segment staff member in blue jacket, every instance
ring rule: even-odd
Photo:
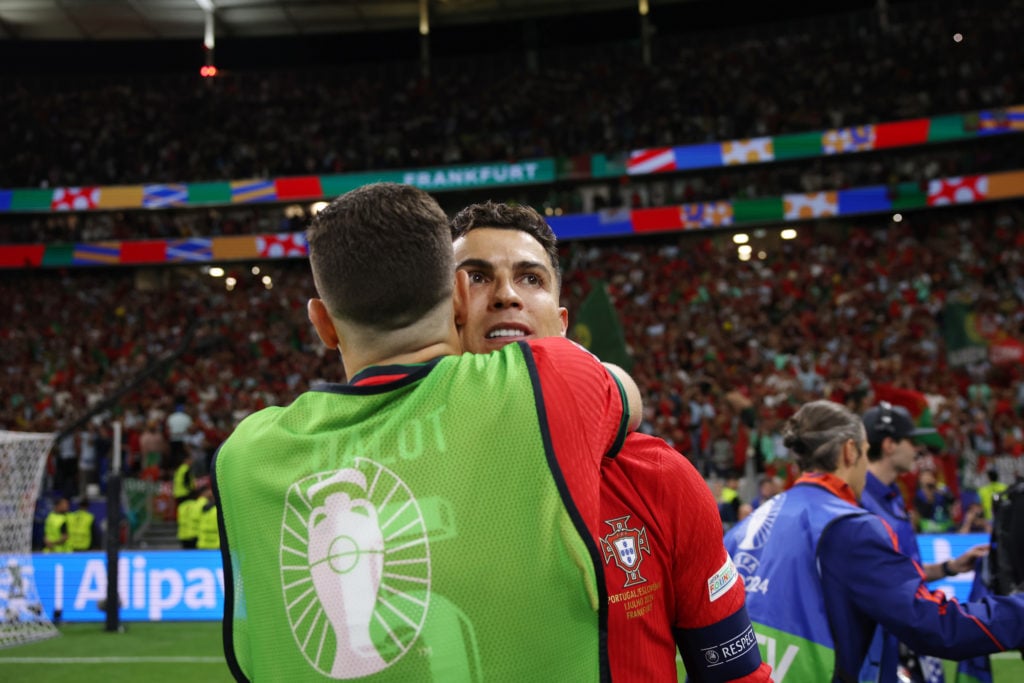
[[[977,560],[988,553],[988,544],[975,546],[956,558],[939,563],[923,564],[913,524],[907,512],[906,504],[896,481],[899,475],[913,470],[917,457],[914,440],[936,432],[935,428],[916,427],[906,408],[883,401],[863,414],[862,418],[869,444],[866,484],[861,499],[862,506],[882,518],[896,534],[900,551],[922,565],[926,581],[931,581],[973,570]],[[941,661],[931,657],[919,657],[905,645],[901,647],[895,636],[879,629],[860,677],[861,682],[878,680],[877,668],[898,669],[902,680],[940,683],[945,680]],[[898,653],[898,660],[882,661],[883,653],[894,659]],[[889,642],[883,647],[884,639]]]
[[[878,624],[919,653],[957,659],[1024,647],[1024,596],[992,597],[962,605],[926,588],[922,567],[899,551],[895,533],[882,519],[857,505],[866,481],[869,443],[860,417],[839,404],[828,401],[808,402],[788,421],[783,431],[784,443],[795,455],[804,474],[790,490],[776,496],[727,533],[725,543],[747,587],[747,608],[765,658],[777,681],[856,681]],[[896,667],[880,671],[880,683],[896,683]]]

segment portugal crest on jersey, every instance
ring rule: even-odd
[[[650,549],[645,528],[636,529],[627,526],[630,515],[605,521],[613,530],[607,535],[600,539],[606,564],[613,560],[618,567],[626,573],[626,581],[623,587],[628,587],[646,582],[646,578],[640,574],[640,565],[643,559],[643,552],[650,554]]]

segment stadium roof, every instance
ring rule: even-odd
[[[203,38],[205,15],[197,0],[0,0],[0,40],[130,40]],[[217,37],[259,37],[417,29],[421,0],[213,0]],[[427,0],[431,25],[444,26],[621,9],[638,8],[638,0]],[[649,0],[654,13],[658,4],[675,4],[686,0]]]

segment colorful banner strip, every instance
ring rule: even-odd
[[[565,159],[543,158],[511,163],[496,163],[329,175],[189,183],[69,187],[50,189],[0,189],[0,213],[182,208],[249,203],[330,199],[365,184],[382,181],[410,184],[432,192],[547,183],[559,180],[582,180],[644,175],[807,158],[970,139],[995,134],[1024,132],[1024,105],[1005,108],[903,121],[837,128],[821,131],[681,146],[641,149],[611,157],[602,154],[586,155]]]
[[[560,240],[622,236],[699,229],[714,229],[772,222],[783,223],[825,218],[938,207],[1024,197],[1024,170],[937,179],[923,187],[915,183],[904,183],[894,186],[874,186],[822,192],[785,194],[781,197],[704,202],[640,209],[609,209],[594,213],[546,218]],[[163,240],[112,241],[66,245],[0,245],[0,269],[191,263],[307,257],[308,249],[303,232],[285,232],[273,234]]]
[[[0,212],[48,212],[135,209],[196,208],[201,206],[329,199],[366,184],[383,181],[410,184],[432,192],[492,187],[550,183],[556,181],[556,162],[552,157],[509,163],[497,163],[363,173],[210,182],[121,186],[90,186],[35,190],[29,189],[0,190]]]
[[[818,132],[792,134],[683,146],[631,150],[626,163],[626,174],[643,175],[825,156],[969,139],[992,134],[1024,131],[1024,105],[1009,108],[885,123],[837,128]],[[594,177],[610,177],[595,169]]]

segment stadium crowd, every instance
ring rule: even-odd
[[[621,319],[647,409],[642,429],[668,439],[711,479],[723,478],[753,458],[754,472],[790,477],[778,433],[781,423],[803,402],[824,396],[864,410],[875,398],[875,390],[911,390],[925,394],[945,445],[928,453],[921,464],[949,488],[949,524],[961,523],[953,504],[962,487],[978,487],[987,468],[997,467],[1004,482],[1024,474],[1024,377],[1020,363],[994,365],[984,362],[960,369],[949,366],[941,324],[944,302],[963,299],[1010,338],[1024,339],[1024,214],[1013,203],[987,207],[911,214],[900,225],[883,220],[801,226],[796,241],[777,240],[775,231],[753,232],[753,246],[766,257],[740,262],[729,234],[678,234],[658,238],[568,243],[562,246],[565,274],[563,301],[573,315],[595,280],[606,282]],[[118,269],[2,274],[0,295],[12,305],[0,348],[6,376],[0,427],[23,430],[58,430],[182,344],[192,320],[203,321],[184,355],[138,385],[120,405],[78,432],[78,447],[66,456],[90,461],[89,483],[101,481],[105,456],[83,444],[109,443],[111,417],[123,419],[125,463],[135,476],[146,468],[145,431],[161,431],[179,403],[193,419],[197,472],[202,473],[213,450],[243,416],[263,406],[286,403],[314,382],[338,380],[344,374],[336,356],[324,353],[306,318],[305,303],[314,290],[305,262],[229,266],[234,288],[194,267],[170,267],[145,273]],[[50,474],[57,476],[62,448],[57,446]],[[63,487],[75,494],[77,481]]]
[[[1024,63],[1019,37],[1024,14],[1019,1],[1004,3],[900,3],[891,7],[887,30],[876,11],[828,14],[806,22],[726,28],[692,34],[672,25],[659,26],[651,66],[643,65],[631,35],[622,35],[616,45],[539,50],[536,69],[527,69],[521,51],[436,62],[433,78],[423,79],[415,63],[369,66],[363,63],[336,70],[237,72],[211,82],[188,75],[3,78],[0,90],[0,156],[0,187],[46,187],[153,182],[175,182],[326,173],[598,153],[798,132],[1019,104],[1024,97],[1014,64]]]
[[[356,71],[235,73],[213,84],[155,74],[137,83],[97,76],[75,83],[17,79],[0,90],[1,187],[184,181],[365,170],[605,152],[786,133],[1019,104],[1024,96],[1019,78],[1021,3],[1017,0],[901,17],[882,31],[877,15],[838,15],[765,33],[740,30],[658,38],[653,67],[619,57],[634,46],[544,55],[530,73],[494,58],[441,78],[454,65],[440,62],[431,81],[380,66],[378,79]],[[960,489],[980,487],[985,470],[995,466],[1004,482],[1024,474],[1024,377],[1020,363],[953,368],[948,363],[942,328],[943,305],[960,297],[1010,339],[1024,339],[1024,217],[1019,202],[908,215],[901,224],[886,217],[799,226],[799,238],[785,243],[769,227],[753,233],[754,259],[741,263],[728,233],[563,243],[564,301],[573,317],[595,279],[609,283],[648,410],[642,430],[667,438],[711,479],[724,480],[748,463],[767,478],[792,476],[778,432],[782,422],[803,402],[826,396],[862,411],[884,391],[923,393],[945,442],[921,460],[948,487],[951,524]],[[312,283],[305,262],[228,265],[234,288],[196,267],[0,272],[0,297],[9,302],[0,351],[4,373],[0,428],[56,432],[162,359],[183,352],[54,449],[47,486],[71,496],[103,480],[114,417],[123,421],[125,464],[131,474],[168,478],[169,464],[148,454],[167,451],[166,419],[181,404],[193,421],[188,441],[201,475],[216,447],[246,414],[267,405],[287,403],[311,383],[341,379],[339,358],[324,352],[305,315]],[[1021,146],[989,141],[642,179],[615,179],[604,188],[607,205],[633,207],[908,181],[1021,167]],[[223,235],[302,230],[309,218],[307,206],[23,216],[7,214],[0,223],[0,243]],[[575,186],[515,189],[502,198],[570,212],[596,210]],[[480,197],[439,194],[449,213]],[[198,321],[190,348],[178,349]]]
[[[686,237],[651,243],[573,245],[563,290],[571,312],[577,308],[592,279],[608,282],[636,362],[632,372],[647,393],[647,429],[669,439],[696,460],[704,473],[725,477],[731,469],[742,468],[750,447],[759,468],[785,456],[777,431],[801,404],[820,397],[839,401],[860,412],[878,400],[905,391],[924,395],[946,447],[931,449],[921,466],[935,469],[956,494],[962,485],[975,488],[987,467],[997,467],[1004,483],[1024,474],[1020,458],[1024,434],[1024,374],[1019,361],[996,365],[985,362],[960,369],[949,366],[943,331],[944,303],[967,301],[983,323],[1018,341],[1024,333],[1024,269],[1020,256],[1024,215],[1015,204],[932,215],[916,214],[899,223],[861,222],[800,228],[797,241],[754,240],[753,252],[764,252],[764,258],[739,263],[732,241]]]

